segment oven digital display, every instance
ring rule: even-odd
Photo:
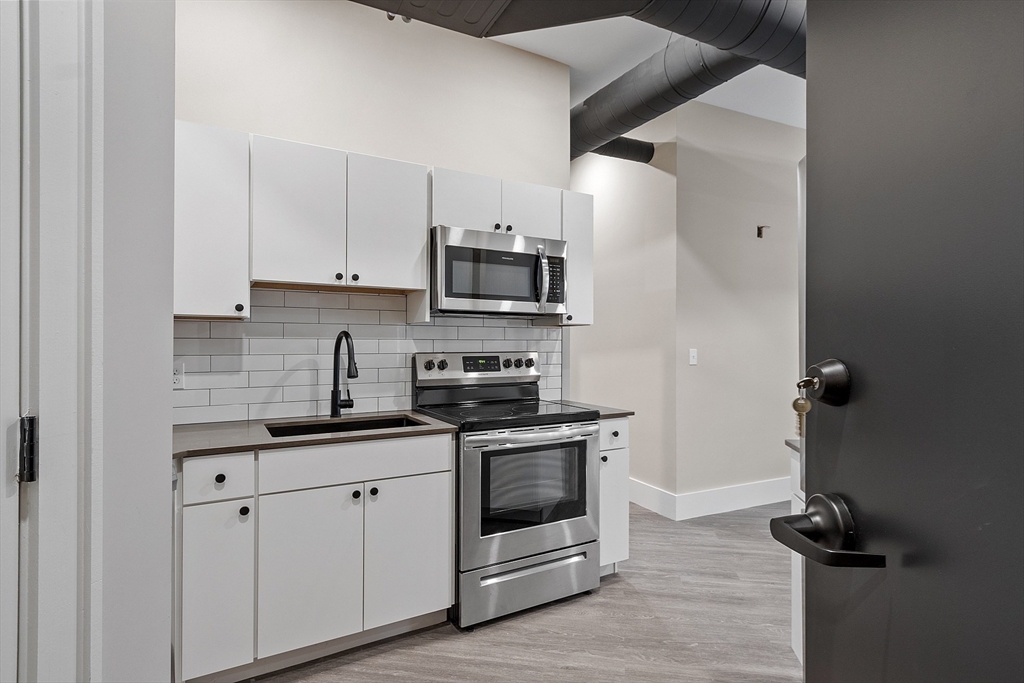
[[[463,370],[467,373],[494,372],[501,372],[500,359],[498,355],[493,356],[463,356]]]

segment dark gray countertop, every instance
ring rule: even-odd
[[[282,437],[272,437],[264,425],[327,421],[329,418],[278,419],[178,425],[173,428],[172,445],[173,457],[188,457],[277,448],[315,445],[422,436],[438,434],[455,434],[459,429],[455,426],[409,410],[386,412],[362,413],[341,418],[339,422],[404,416],[423,424],[414,426]]]
[[[566,405],[571,405],[591,409],[597,409],[600,413],[600,419],[609,419],[627,417],[635,415],[634,411],[603,406],[585,403],[577,401],[568,401],[564,400],[559,402]]]
[[[799,439],[786,439],[784,444],[797,453],[801,452],[800,451],[800,444]]]

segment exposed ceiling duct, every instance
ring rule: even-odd
[[[755,61],[685,38],[673,42],[664,50],[652,56],[592,95],[570,111],[570,156],[574,159],[613,141],[620,136],[694,98],[757,65]]]
[[[653,158],[656,146],[651,142],[620,136],[603,145],[592,150],[593,153],[641,163],[649,163]]]

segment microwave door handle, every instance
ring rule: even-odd
[[[538,304],[538,308],[540,312],[544,312],[548,300],[550,284],[550,278],[549,265],[544,246],[538,246],[539,266],[539,270],[541,278],[540,287],[540,292]]]

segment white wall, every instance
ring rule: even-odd
[[[594,194],[594,326],[572,328],[569,338],[570,384],[569,398],[634,410],[630,431],[632,476],[664,490],[674,490],[676,479],[675,445],[676,399],[675,390],[676,226],[675,119],[669,114],[636,129],[631,135],[660,142],[653,162],[647,165],[587,153],[572,163],[571,190]]]
[[[788,460],[782,442],[793,435],[792,401],[797,370],[797,203],[796,164],[803,155],[804,130],[693,101],[632,132],[631,136],[659,143],[653,164],[645,165],[588,154],[572,163],[571,189],[595,194],[595,325],[573,329],[569,339],[570,397],[635,410],[631,431],[631,477],[642,484],[633,487],[635,498],[676,519],[788,497]],[[689,366],[689,348],[698,349],[698,366]],[[770,225],[763,239],[756,239],[756,225]]]
[[[794,435],[793,401],[798,357],[797,164],[804,155],[805,130],[700,103],[690,103],[677,110],[678,135],[677,329],[678,354],[677,409],[677,493],[688,493],[789,476],[789,459],[781,444]],[[688,366],[689,348],[698,348],[698,366]],[[761,240],[756,237],[756,225],[770,225]]]
[[[177,0],[176,114],[181,119],[363,153],[566,188],[569,174],[568,145],[569,67],[499,43],[474,38],[418,22],[388,21],[383,11],[344,1],[270,0],[255,2],[232,0]]]

